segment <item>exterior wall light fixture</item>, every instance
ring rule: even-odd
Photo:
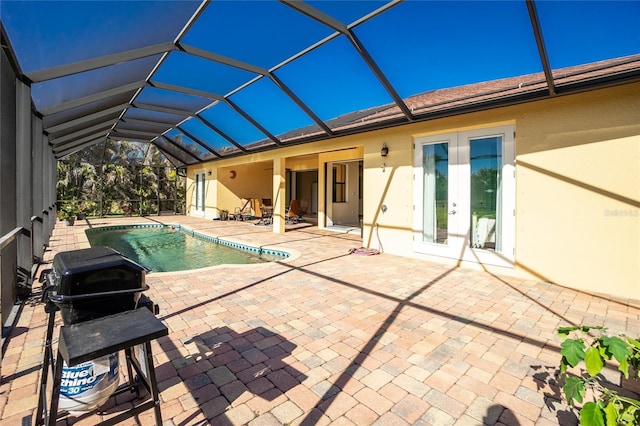
[[[386,144],[387,143],[383,143],[382,147],[380,152],[382,157],[386,157],[388,155],[389,149]]]

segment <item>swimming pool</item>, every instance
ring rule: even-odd
[[[253,264],[277,261],[288,257],[288,253],[280,251],[258,248],[230,242],[198,233],[178,225],[173,226],[157,225],[128,225],[124,226],[111,226],[88,229],[86,234],[91,246],[108,246],[134,261],[156,272],[164,272],[188,270],[223,264]]]

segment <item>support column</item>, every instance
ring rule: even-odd
[[[31,92],[29,87],[23,83],[18,81],[16,85],[17,96],[16,109],[17,120],[16,131],[16,162],[18,166],[16,170],[16,225],[31,231],[32,193],[33,184],[31,177],[32,166],[31,101]],[[30,275],[33,261],[32,246],[33,235],[27,236],[21,234],[18,238],[17,264],[20,271],[28,276],[19,276],[19,280],[27,280],[20,283],[26,287],[18,290],[23,294],[31,285]]]
[[[318,172],[318,228],[322,229],[326,228],[326,220],[327,216],[326,211],[327,206],[326,203],[327,196],[326,183],[327,182],[326,177],[326,162],[319,155]]]
[[[44,176],[48,176],[44,181],[44,198],[44,205],[48,212],[49,226],[45,237],[46,239],[45,243],[48,245],[51,234],[56,222],[56,206],[57,192],[56,188],[57,176],[57,161],[50,145],[48,136],[42,134],[42,142],[44,165]]]
[[[285,158],[281,157],[277,157],[273,159],[273,233],[277,233],[281,234],[285,232],[285,212],[286,204],[285,202],[286,198],[285,185],[286,177]]]
[[[220,193],[219,189],[221,186],[219,179],[219,167],[212,167],[211,169],[207,169],[205,173],[206,179],[205,191],[206,193],[205,199],[208,205],[217,207],[220,206],[219,193]],[[205,217],[212,219],[220,217],[218,208],[213,208],[207,217],[207,209],[205,204]],[[233,214],[233,211],[229,212]],[[211,173],[209,176],[209,171]]]
[[[44,155],[42,129],[42,118],[34,117],[32,123],[32,149],[33,167],[31,171],[31,181],[33,182],[32,195],[33,199],[32,204],[32,210],[31,214],[37,218],[33,223],[32,233],[33,243],[33,252],[34,260],[38,262],[42,260],[44,253],[44,247],[49,231],[48,215],[44,215],[44,209],[49,207],[44,204],[45,197],[44,194],[45,180],[49,177],[44,175]]]

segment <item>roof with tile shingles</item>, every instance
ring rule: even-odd
[[[433,115],[435,117],[462,112],[467,108],[485,109],[500,104],[517,103],[548,96],[549,92],[544,72],[466,85],[457,87],[434,90],[414,95],[405,99],[405,103],[415,116]],[[632,71],[636,72],[640,70],[640,55],[625,57],[555,70],[553,76],[556,89],[561,94],[564,87],[592,81],[597,79],[610,78],[627,74]],[[354,112],[326,121],[332,130],[359,130],[368,126],[387,121],[392,123],[404,120],[404,115],[397,105],[392,103]],[[282,141],[294,142],[323,132],[318,126],[313,125],[279,135]]]

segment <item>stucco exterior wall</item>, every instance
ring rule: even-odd
[[[355,147],[359,148],[363,162],[363,246],[382,249],[386,253],[409,257],[429,258],[413,251],[414,172],[413,167],[414,139],[421,136],[505,125],[515,125],[516,173],[516,197],[515,264],[513,269],[474,265],[494,272],[527,276],[586,291],[640,301],[640,82],[545,100],[407,125],[268,152],[246,158],[219,161],[210,165],[213,169],[278,157],[289,158]],[[332,156],[318,155],[318,187],[324,186],[323,159]],[[230,188],[221,182],[218,186],[218,199]],[[389,147],[388,157],[381,157],[380,151],[383,142]],[[323,201],[319,200],[319,221],[323,220]],[[450,259],[440,258],[436,260],[451,263]]]
[[[514,271],[485,267],[496,272],[521,274],[590,292],[640,300],[640,120],[640,84],[634,84],[542,101],[415,125],[405,134],[389,134],[384,137],[390,150],[385,171],[373,166],[381,161],[376,146],[365,146],[365,222],[375,226],[365,229],[365,242],[375,246],[379,239],[385,251],[405,256],[414,256],[411,237],[406,230],[411,229],[412,192],[410,188],[412,156],[410,138],[422,135],[510,123],[516,124],[516,263]],[[382,204],[390,206],[386,213],[379,211]]]
[[[640,84],[634,84],[450,118],[403,127],[402,132],[384,131],[376,144],[365,145],[365,244],[383,248],[386,252],[404,256],[421,257],[413,252],[411,235],[413,200],[412,181],[412,139],[418,136],[510,124],[516,125],[516,263],[513,271],[483,266],[490,271],[527,276],[590,292],[640,300]],[[383,170],[378,150],[382,140],[388,144],[390,153],[384,160],[388,166]],[[384,203],[388,208],[384,214],[380,208]]]
[[[517,154],[517,267],[543,279],[586,291],[640,299],[640,84],[545,102],[518,121]]]

